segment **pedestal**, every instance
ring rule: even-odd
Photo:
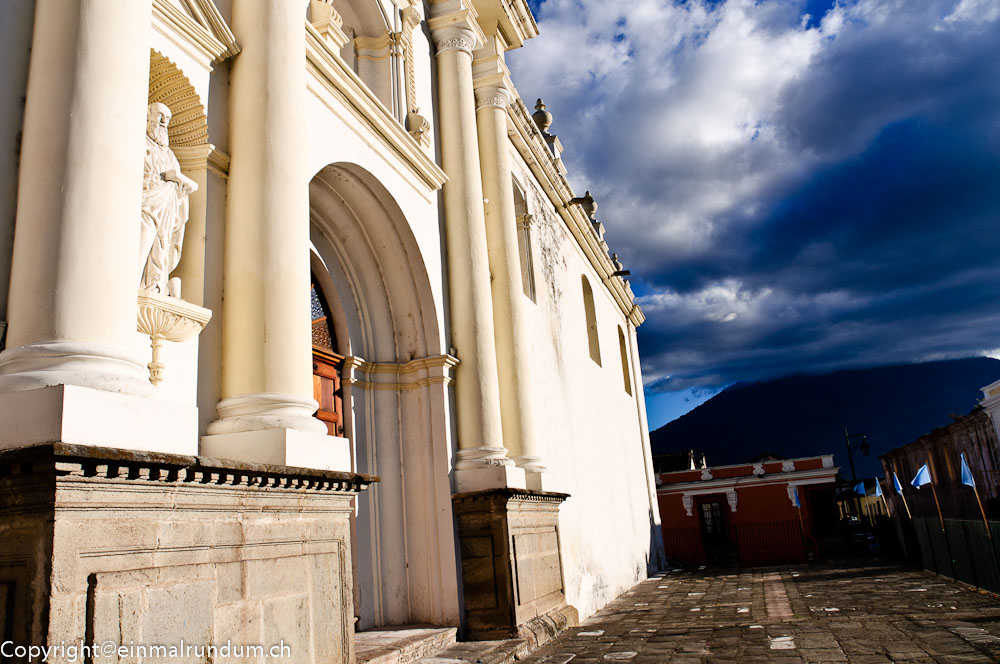
[[[577,610],[566,603],[559,539],[558,509],[569,494],[518,489],[494,489],[453,495],[453,505],[459,532],[464,600],[464,627],[467,638],[486,640],[516,637],[527,639],[532,646],[540,645],[562,630],[578,622]]]
[[[283,648],[272,656],[280,661],[353,663],[353,605],[350,524],[352,498],[378,478],[355,474],[223,461],[199,457],[153,454],[55,443],[0,452],[0,599],[0,633],[17,644],[47,645],[93,643],[128,647],[217,647],[216,652],[118,652],[116,658],[101,650],[92,657],[57,649],[47,661],[60,664],[76,661],[255,661],[273,658],[232,650],[251,644]]]

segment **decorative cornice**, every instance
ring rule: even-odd
[[[526,489],[512,488],[507,487],[471,492],[452,494],[453,503],[493,502],[498,500],[507,501],[546,503],[560,504],[571,496],[567,493],[539,491]]]
[[[0,476],[9,480],[21,478],[29,480],[39,476],[53,475],[57,478],[93,479],[99,481],[109,480],[134,484],[230,486],[254,489],[323,492],[358,492],[380,479],[371,475],[182,455],[167,454],[61,443],[57,442],[0,451]]]
[[[214,5],[210,0],[190,0],[188,5],[194,15],[188,14],[168,0],[153,0],[152,7],[153,27],[168,37],[181,37],[187,43],[189,53],[209,69],[211,64],[220,62],[239,53],[240,49],[232,32]]]
[[[375,61],[387,59],[390,55],[393,46],[397,38],[396,33],[386,32],[378,36],[359,36],[354,39],[355,52],[359,60],[371,60]]]
[[[646,318],[635,301],[630,286],[619,277],[613,277],[615,270],[610,258],[593,231],[590,221],[579,206],[568,204],[575,197],[566,177],[561,159],[554,156],[541,132],[522,100],[516,97],[507,107],[509,123],[514,128],[509,133],[512,142],[530,169],[557,213],[562,219],[607,290],[627,319],[637,328]]]
[[[389,363],[369,362],[356,356],[345,357],[342,379],[345,384],[356,386],[361,389],[390,390],[395,391],[410,390],[430,385],[450,385],[454,380],[451,372],[459,363],[458,359],[449,355],[436,355],[411,360],[405,363]]]
[[[228,178],[230,163],[230,156],[227,154],[213,147],[208,156],[207,163],[209,168],[224,178]]]
[[[512,97],[511,93],[504,87],[496,86],[479,87],[474,91],[477,110],[486,107],[491,107],[505,110],[511,101]]]
[[[774,473],[763,477],[743,476],[719,478],[708,480],[694,480],[689,482],[657,485],[657,494],[672,494],[679,493],[702,494],[721,493],[738,488],[745,488],[786,483],[797,485],[833,482],[840,467],[835,467],[785,473]]]

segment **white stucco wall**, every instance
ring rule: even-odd
[[[516,178],[526,188],[529,212],[534,218],[532,237],[537,304],[528,308],[532,314],[534,373],[533,395],[539,411],[545,414],[545,425],[539,441],[548,474],[546,488],[572,494],[561,507],[560,526],[567,599],[586,617],[645,577],[651,544],[649,495],[637,398],[641,398],[635,367],[630,366],[633,396],[625,392],[618,333],[619,325],[628,340],[627,321],[565,225],[544,196],[521,157],[511,148]],[[593,290],[601,357],[600,366],[590,357],[581,275],[586,275]]]

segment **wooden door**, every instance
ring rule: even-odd
[[[343,437],[343,407],[341,383],[341,375],[344,357],[338,354],[317,348],[313,346],[313,375],[314,397],[319,406],[315,416],[326,424],[329,435]]]

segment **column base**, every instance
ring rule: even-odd
[[[350,471],[352,467],[351,443],[348,439],[292,428],[273,428],[253,431],[207,435],[201,438],[200,454],[204,456],[250,462],[315,469],[341,471]]]
[[[213,435],[260,431],[271,429],[291,429],[324,435],[328,432],[326,425],[311,416],[319,409],[316,401],[289,394],[269,393],[255,393],[221,399],[217,406],[219,419],[209,425],[206,433]]]
[[[197,408],[76,385],[66,384],[0,393],[0,449],[23,447],[40,443],[61,442],[70,444],[118,448],[176,454],[196,454],[198,446],[198,419]]]
[[[555,491],[551,477],[545,473],[539,472],[526,472],[526,488],[535,491]]]
[[[461,468],[456,467],[454,471],[454,480],[455,492],[460,493],[507,488],[526,489],[526,477],[523,469],[512,464],[496,465],[483,464],[477,466]]]
[[[525,638],[537,647],[566,627],[576,624],[578,612],[566,603],[559,538],[558,510],[569,494],[511,489],[500,489],[456,494],[452,498],[459,534],[463,583],[465,632],[469,638],[480,640],[502,639],[516,637]]]
[[[516,465],[524,469],[526,478],[526,488],[531,490],[540,491],[551,491],[555,490],[549,477],[545,474],[547,469],[541,462],[541,457],[523,455],[515,458]]]
[[[58,385],[74,385],[118,393],[149,397],[155,395],[155,389],[150,383],[146,368],[138,354],[109,345],[61,341],[50,341],[12,347],[0,353],[0,392],[12,392]]]

